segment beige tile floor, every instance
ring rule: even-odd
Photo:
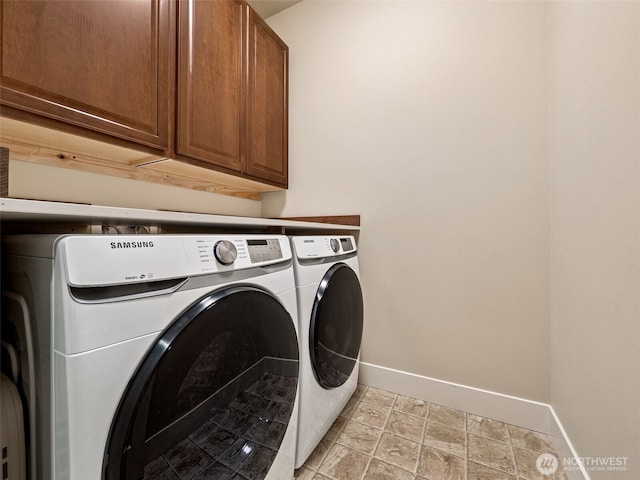
[[[360,384],[354,395],[324,438],[303,466],[295,472],[294,478],[300,480],[543,480],[567,480],[561,466],[553,475],[543,475],[536,469],[536,460],[541,453],[556,453],[547,435],[472,414],[366,386]]]

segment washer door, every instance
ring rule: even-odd
[[[311,361],[314,374],[319,384],[326,389],[337,388],[347,381],[356,364],[359,354],[363,329],[363,300],[361,286],[355,272],[344,263],[338,263],[331,267],[324,276],[317,291],[310,321],[309,342]]]
[[[157,340],[141,363],[126,389],[112,424],[103,460],[103,480],[201,479],[226,479],[238,474],[238,478],[263,479],[268,473],[282,442],[293,410],[298,380],[298,352],[296,331],[291,316],[273,296],[255,287],[237,286],[209,294],[187,309]]]

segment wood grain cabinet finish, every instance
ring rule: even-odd
[[[0,100],[3,105],[148,146],[164,149],[169,146],[169,121],[171,69],[171,35],[176,33],[171,26],[169,0],[51,1],[15,1],[3,0],[0,4],[1,45],[0,80]]]
[[[223,167],[255,179],[283,187],[287,186],[288,160],[287,153],[288,47],[243,0],[186,0],[180,2],[179,17],[177,132],[176,152],[181,159],[198,161]]]
[[[243,84],[246,66],[243,61],[243,32],[244,6],[242,2],[231,0],[214,1],[200,0],[188,0],[179,2],[179,22],[177,132],[176,153],[181,156],[228,168],[240,172],[245,168],[242,156],[244,136],[243,124],[245,120],[243,92]]]
[[[248,24],[248,43],[249,65],[247,107],[247,173],[256,177],[264,178],[287,187],[288,173],[288,47],[253,10],[249,7]]]
[[[6,113],[41,125],[83,134],[97,131],[106,140],[145,149],[150,153],[256,181],[271,187],[286,188],[288,172],[288,48],[244,0],[32,0],[26,1],[0,0],[0,103]]]

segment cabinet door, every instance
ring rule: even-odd
[[[170,64],[171,60],[170,37],[174,31],[170,25],[168,0],[108,1],[2,1],[0,5],[1,44],[0,85],[0,100],[3,105],[151,146],[164,148],[168,146]]]
[[[247,107],[247,159],[246,172],[250,175],[286,187],[288,174],[288,47],[249,6],[248,36],[249,72]]]
[[[243,88],[245,66],[243,60],[243,5],[241,1],[229,0],[210,1],[206,0],[190,0],[180,2],[179,17],[177,139],[176,150],[179,155],[224,167],[240,172],[244,168],[242,158],[244,113]]]

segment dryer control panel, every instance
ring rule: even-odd
[[[351,236],[301,236],[292,238],[296,256],[299,259],[326,258],[355,253],[356,249],[355,237]]]

